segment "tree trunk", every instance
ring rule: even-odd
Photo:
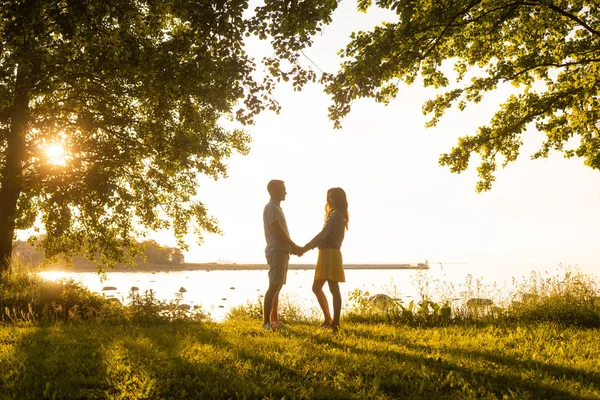
[[[6,151],[6,162],[1,171],[0,202],[0,272],[3,272],[9,268],[15,230],[15,223],[17,216],[17,202],[23,188],[22,175],[25,156],[25,138],[28,122],[29,101],[27,79],[23,65],[18,65],[17,70],[16,82],[10,124],[10,130],[8,134]]]

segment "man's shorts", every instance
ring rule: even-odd
[[[275,253],[267,257],[267,261],[269,268],[269,283],[273,285],[282,285],[286,283],[286,279],[289,265],[290,253]]]

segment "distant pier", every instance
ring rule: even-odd
[[[268,270],[268,264],[226,264],[208,263],[206,264],[184,264],[185,269],[196,270]],[[379,264],[375,263],[363,264],[344,264],[344,270],[358,270],[371,269],[375,270],[406,269],[429,269],[428,265],[425,263],[417,263],[413,264],[407,263],[398,264],[386,263]],[[289,270],[306,270],[315,269],[315,264],[289,264]]]
[[[177,271],[194,271],[198,270],[213,271],[246,270],[268,270],[268,264],[249,264],[227,263],[184,263],[180,264],[140,264],[134,268],[121,265],[117,265],[116,268],[105,271],[108,272],[154,272]],[[344,264],[344,270],[363,270],[367,269],[376,270],[406,270],[429,269],[428,263],[365,263],[363,264]],[[88,263],[84,264],[75,264],[71,267],[67,267],[63,265],[51,265],[44,270],[82,272],[96,272],[97,268],[95,264]],[[315,264],[289,264],[289,270],[315,270]]]

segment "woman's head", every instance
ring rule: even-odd
[[[325,209],[327,217],[333,210],[337,210],[343,213],[345,216],[346,222],[345,220],[346,229],[348,229],[349,218],[348,207],[348,203],[345,191],[341,187],[336,187],[328,190],[327,195],[327,201]]]

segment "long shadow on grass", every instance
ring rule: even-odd
[[[452,396],[456,396],[460,390],[465,390],[465,384],[478,391],[477,395],[493,394],[500,397],[508,393],[508,389],[518,393],[528,392],[528,397],[537,398],[568,399],[579,399],[580,397],[566,391],[543,383],[539,383],[522,378],[513,374],[507,374],[492,370],[484,372],[471,369],[461,364],[438,358],[409,354],[394,350],[368,350],[343,342],[343,336],[313,335],[309,335],[294,331],[295,335],[329,347],[351,352],[357,355],[375,357],[381,365],[390,366],[385,370],[376,372],[381,375],[380,390],[389,395],[404,397]],[[426,346],[412,346],[413,350],[430,351],[435,350]],[[423,373],[423,366],[435,375]],[[411,349],[411,344],[402,342],[401,345]],[[365,335],[357,334],[372,341],[378,341]],[[454,374],[454,381],[448,379],[452,370]],[[559,374],[555,378],[562,378]],[[357,333],[350,331],[351,335]],[[456,376],[457,371],[460,377]],[[424,393],[418,395],[420,391]]]
[[[278,340],[277,333],[242,328],[239,332],[229,332],[219,325],[194,323],[167,323],[155,325],[117,325],[107,327],[91,323],[26,327],[27,332],[15,344],[14,365],[7,366],[11,369],[10,381],[0,383],[5,395],[13,398],[34,399],[47,397],[68,398],[144,397],[149,398],[260,398],[269,397],[342,398],[346,399],[359,397],[354,392],[338,389],[314,376],[305,374],[308,366],[287,364],[286,359],[279,356],[275,347],[272,353],[253,348],[251,339],[265,349]],[[288,351],[284,342],[279,349],[284,353]]]
[[[99,341],[92,338],[79,336],[92,334],[92,329],[78,329],[72,326],[54,325],[22,328],[29,332],[21,337],[15,347],[13,359],[17,362],[12,368],[12,376],[10,380],[4,383],[4,394],[12,398],[28,399],[51,398],[104,398],[103,393],[108,387],[104,378],[106,369],[102,361],[102,352]]]
[[[314,397],[339,398],[355,398],[355,393],[336,389],[319,381],[311,381],[297,368],[285,365],[285,360],[279,362],[275,348],[272,354],[263,354],[253,348],[250,341],[270,340],[273,333],[253,330],[240,332],[247,340],[236,343],[230,340],[222,327],[210,324],[194,326],[190,329],[173,329],[173,324],[159,328],[167,331],[160,335],[155,334],[156,328],[146,328],[145,341],[125,342],[124,345],[131,354],[153,353],[156,357],[155,362],[145,363],[141,360],[146,371],[159,378],[152,394],[157,397],[183,397],[187,395],[199,398],[229,398],[243,395],[247,398],[281,397]],[[164,367],[164,360],[168,360],[168,368]]]
[[[503,365],[513,370],[517,368],[522,371],[530,371],[532,370],[547,374],[557,379],[568,379],[586,386],[596,391],[600,391],[600,373],[579,368],[568,367],[527,359],[523,359],[501,355],[496,352],[488,351],[480,351],[472,349],[430,346],[412,343],[409,338],[404,337],[401,345],[409,349],[431,353],[437,352],[450,354],[461,357],[469,357],[478,358],[484,361],[494,364]],[[351,334],[367,339],[374,340],[389,340],[390,338],[384,335],[380,336],[367,335],[354,329]]]
[[[447,353],[458,356],[479,358],[486,361],[497,364],[501,364],[512,369],[517,368],[523,371],[529,371],[533,370],[539,372],[549,375],[556,379],[565,379],[582,384],[596,391],[600,391],[600,374],[590,371],[578,368],[573,368],[556,365],[533,360],[525,360],[513,357],[503,356],[490,351],[482,351],[462,349],[458,348],[442,349],[431,346],[418,345],[412,344],[404,344],[409,348],[424,351],[438,351]]]
[[[243,379],[233,370],[225,366],[224,360],[220,359],[217,349],[223,346],[224,340],[219,330],[209,324],[191,323],[166,323],[158,325],[140,327],[136,337],[124,338],[121,342],[127,356],[134,364],[135,370],[150,376],[154,381],[149,396],[160,398],[185,398],[189,396],[193,398],[229,398],[244,389],[240,383]],[[194,332],[194,345],[187,349],[191,330]]]

